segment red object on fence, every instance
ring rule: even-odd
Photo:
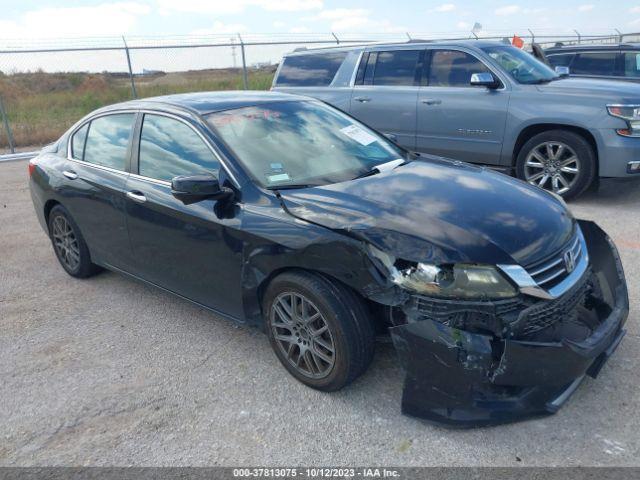
[[[514,35],[512,39],[512,45],[520,49],[522,49],[524,45],[524,40],[520,37],[516,35]]]

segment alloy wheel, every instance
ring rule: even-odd
[[[295,292],[282,292],[273,302],[270,314],[270,326],[278,347],[289,363],[302,375],[312,378],[323,378],[329,375],[335,363],[335,344],[328,323],[317,307],[307,298],[303,295]]]
[[[72,227],[66,218],[62,215],[58,215],[54,219],[52,226],[52,234],[54,246],[61,262],[71,271],[75,271],[78,267],[80,263],[80,250],[78,242]]]
[[[540,144],[531,150],[527,156],[525,161],[524,170],[525,179],[528,183],[561,195],[569,191],[576,181],[580,172],[580,161],[574,150],[565,143],[554,141],[548,141]]]

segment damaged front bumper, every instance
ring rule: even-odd
[[[501,335],[464,323],[462,329],[454,320],[456,315],[465,315],[462,307],[457,314],[451,301],[416,298],[405,307],[406,323],[391,327],[390,332],[402,365],[406,372],[402,404],[403,413],[452,426],[476,426],[508,422],[553,413],[568,399],[587,374],[595,378],[603,365],[622,340],[629,306],[626,282],[617,250],[605,233],[595,223],[579,221],[590,257],[590,268],[568,292],[558,299],[516,306],[507,302],[476,304],[477,309],[488,323],[500,321],[500,316],[518,316],[518,322],[530,317],[539,320],[541,315],[554,320],[533,333]],[[438,316],[443,310],[454,313],[448,316]],[[423,308],[425,300],[430,308]]]

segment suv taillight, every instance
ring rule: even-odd
[[[36,165],[33,160],[30,160],[28,166],[28,170],[30,178],[31,177],[36,168]]]

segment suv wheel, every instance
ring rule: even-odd
[[[335,391],[347,385],[364,372],[372,360],[374,348],[374,331],[363,301],[347,287],[332,282],[322,276],[305,272],[292,272],[280,275],[271,282],[265,294],[263,307],[269,340],[276,355],[285,368],[297,379],[308,386],[323,391]]]
[[[518,155],[516,163],[516,173],[519,178],[531,184],[555,193],[566,199],[574,198],[584,192],[593,182],[596,171],[595,155],[592,147],[583,137],[570,131],[562,130],[552,130],[535,135],[524,144]]]

